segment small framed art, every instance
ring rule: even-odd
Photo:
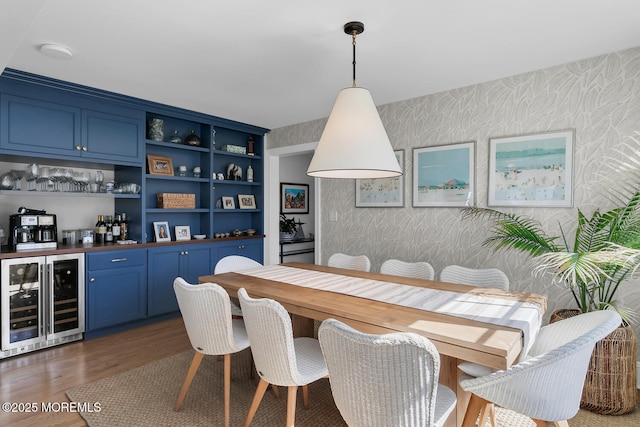
[[[174,172],[173,168],[172,159],[169,157],[153,155],[147,155],[149,174],[154,175],[159,175],[174,176]]]
[[[175,231],[176,241],[191,240],[190,226],[175,226]]]
[[[238,196],[239,208],[242,209],[256,209],[255,199],[254,195],[243,195],[239,194]]]
[[[233,197],[224,196],[220,199],[222,199],[222,203],[223,209],[235,209],[235,201]]]
[[[155,238],[155,242],[166,242],[171,241],[170,231],[169,226],[167,221],[163,221],[161,222],[153,222]]]
[[[404,207],[404,175],[400,176],[391,178],[363,179],[356,179],[355,183],[356,188],[355,207]],[[404,150],[396,150],[394,152],[401,170],[404,171]]]
[[[573,159],[574,129],[508,137],[489,138],[488,206],[564,207],[572,207]]]
[[[462,207],[474,205],[475,182],[475,141],[413,149],[413,207]]]
[[[309,184],[280,183],[280,190],[281,201],[280,212],[283,214],[290,214],[294,213],[307,214],[309,213],[308,197],[309,197]]]

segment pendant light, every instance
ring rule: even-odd
[[[360,22],[350,22],[344,25],[344,32],[352,36],[353,52],[353,86],[340,91],[307,171],[307,175],[322,178],[349,178],[353,179],[393,177],[403,175],[370,93],[367,89],[356,87],[356,36],[364,31],[364,24]]]

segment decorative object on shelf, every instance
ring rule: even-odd
[[[206,235],[202,234],[197,234],[192,237],[197,240],[202,240],[206,238]]]
[[[174,176],[174,171],[171,157],[152,155],[148,154],[147,157],[148,164],[149,174],[154,175],[159,175]]]
[[[403,175],[371,95],[367,89],[356,87],[356,36],[364,31],[364,24],[360,22],[350,22],[344,25],[344,33],[351,35],[353,50],[353,86],[340,91],[319,141],[306,175],[323,178],[349,178],[353,179],[393,177]]]
[[[170,136],[169,138],[169,142],[172,143],[176,144],[180,144],[182,143],[182,139],[179,134],[179,132],[178,130],[174,130]]]
[[[191,240],[190,226],[175,226],[175,231],[176,241]]]
[[[254,229],[248,229],[244,231],[248,236],[251,236],[256,234],[256,230]]]
[[[217,176],[217,180],[224,180],[225,178],[224,179],[224,174],[222,173],[218,173]]]
[[[247,182],[253,182],[253,169],[250,164],[247,168]]]
[[[216,131],[213,127],[211,131],[211,135],[212,149],[215,150],[216,150]]]
[[[234,229],[232,232],[232,235],[238,237],[236,236],[240,236],[242,235],[242,231],[238,229]]]
[[[404,175],[395,177],[388,178],[358,179],[355,180],[355,207],[404,207]],[[396,150],[394,152],[401,168],[404,172],[404,150]]]
[[[280,241],[289,241],[293,240],[296,229],[296,224],[294,219],[287,218],[284,214],[280,214],[279,227],[279,233]]]
[[[193,168],[193,174],[194,178],[200,178],[201,174],[201,168],[198,166],[197,166]]]
[[[256,209],[255,199],[254,195],[248,195],[238,194],[239,208],[242,209]]]
[[[301,240],[305,239],[305,235],[302,226],[304,223],[300,221],[300,219],[297,220],[299,221],[295,223],[296,225],[296,232],[294,236],[294,240]]]
[[[167,242],[171,241],[169,226],[167,221],[160,222],[153,222],[155,238],[155,242]]]
[[[235,209],[235,201],[233,197],[224,196],[220,199],[222,199],[222,203],[223,209]]]
[[[186,136],[184,142],[186,145],[195,146],[200,146],[201,142],[200,138],[196,135],[194,130],[191,130],[190,134]]]
[[[475,141],[461,143],[413,149],[413,207],[462,207],[474,205],[475,181]]]
[[[254,140],[252,136],[249,136],[248,140],[247,141],[247,151],[246,153],[251,156],[255,155],[254,150]]]
[[[227,179],[231,180],[240,181],[241,181],[243,176],[243,172],[242,167],[233,163],[230,163],[227,167]]]
[[[288,213],[296,213],[309,214],[309,209],[308,202],[309,184],[280,183],[280,193],[281,201],[280,212],[285,214]]]
[[[180,165],[178,168],[179,176],[184,177],[186,176],[187,167],[184,165]]]
[[[165,209],[195,209],[195,194],[185,193],[157,193],[157,207]]]
[[[164,141],[164,121],[158,118],[154,118],[148,121],[148,130],[147,135],[148,139],[155,141]]]
[[[573,150],[575,135],[575,129],[567,130],[489,139],[489,161],[488,206],[564,207],[573,206],[572,191]]]
[[[226,151],[230,153],[242,154],[246,154],[246,147],[243,147],[234,145],[226,144],[221,147],[221,151]]]

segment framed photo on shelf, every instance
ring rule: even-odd
[[[462,207],[474,205],[475,183],[475,141],[413,149],[413,207]]]
[[[296,213],[305,214],[309,214],[309,184],[280,183],[280,193],[281,201],[280,212],[283,214],[291,214]]]
[[[355,183],[356,198],[355,207],[404,207],[404,174],[398,177],[370,179],[356,179]],[[404,170],[404,149],[394,151],[401,170]]]
[[[191,240],[190,226],[175,226],[175,231],[176,241]]]
[[[564,207],[571,207],[573,203],[572,183],[573,157],[575,129],[547,132],[509,137],[489,138],[489,168],[488,191],[488,206]]]
[[[222,199],[222,203],[223,209],[235,209],[235,201],[233,197],[224,196],[220,199]]]
[[[242,209],[256,209],[255,199],[254,195],[245,195],[239,194],[238,196],[239,208]]]
[[[169,226],[167,221],[163,221],[161,222],[153,222],[155,238],[155,242],[167,242],[171,241],[170,231]]]
[[[154,175],[159,175],[174,176],[173,166],[171,157],[152,155],[147,155],[149,174]]]

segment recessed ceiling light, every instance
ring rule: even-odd
[[[64,46],[56,44],[44,44],[40,46],[40,52],[50,57],[58,59],[70,59],[73,55],[70,49]]]

